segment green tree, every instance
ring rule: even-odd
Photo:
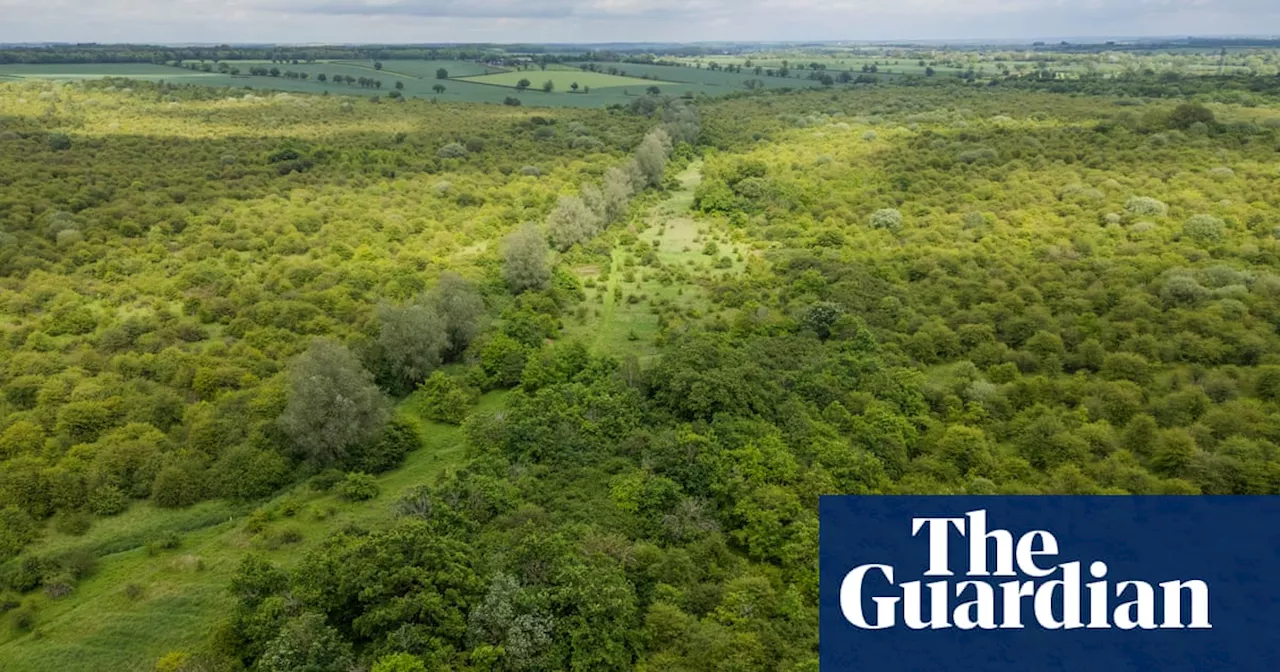
[[[351,451],[378,434],[387,421],[387,401],[374,384],[372,376],[346,347],[329,339],[314,339],[309,349],[290,364],[290,380],[291,392],[286,406],[279,419],[279,426],[299,450],[302,457],[321,468],[341,462]]]
[[[288,621],[277,637],[270,642],[255,668],[264,672],[348,672],[355,660],[350,643],[344,640],[336,630],[326,624],[324,616],[313,613],[305,613]]]
[[[484,300],[475,284],[452,271],[445,271],[441,276],[432,294],[437,314],[442,318],[447,339],[446,358],[451,360],[461,355],[481,331],[485,312]]]
[[[401,393],[410,390],[423,380],[442,363],[444,355],[450,347],[449,323],[436,311],[438,303],[425,296],[420,296],[412,303],[402,306],[381,305],[378,309],[379,333],[378,341],[392,390]],[[465,326],[459,321],[459,329],[465,330]]]
[[[574,196],[561,196],[547,219],[548,239],[558,250],[565,251],[577,244],[584,244],[597,234],[601,222],[596,213],[586,206],[581,198]]]
[[[513,293],[520,293],[525,291],[545,289],[549,284],[551,273],[547,258],[548,249],[546,240],[533,224],[526,224],[507,236],[503,241],[502,249],[503,259],[503,277]]]
[[[449,78],[449,74],[446,68],[438,68],[435,73],[436,78],[441,80]]]

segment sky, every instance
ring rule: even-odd
[[[570,42],[1011,39],[1128,36],[1224,35],[1280,35],[1280,0],[0,0],[0,42],[66,41],[70,42],[223,43],[269,42],[304,43]]]

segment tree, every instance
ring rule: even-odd
[[[444,93],[447,88],[443,85],[439,84],[435,84],[432,88],[434,92],[438,95]]]
[[[442,363],[444,354],[449,347],[449,334],[446,321],[438,313],[433,301],[420,296],[413,303],[398,307],[384,304],[378,308],[377,315],[380,326],[378,342],[392,389],[398,392],[408,391],[424,380]]]
[[[438,68],[435,73],[435,77],[438,79],[446,79],[450,76],[446,68]]]
[[[547,93],[553,92],[554,88],[554,84],[552,80],[546,80],[542,86],[542,90]]]
[[[327,80],[327,75],[323,73],[321,73],[317,75],[317,80],[322,83],[325,83]]]
[[[548,239],[559,251],[565,251],[574,245],[587,242],[599,231],[600,219],[593,211],[586,206],[581,198],[573,196],[561,196],[547,220]]]
[[[634,191],[632,179],[625,170],[619,167],[613,167],[606,171],[603,182],[604,220],[609,223],[618,221],[625,212]]]
[[[416,397],[419,401],[419,407],[424,417],[439,422],[458,425],[465,419],[474,401],[474,395],[462,386],[452,377],[441,371],[437,371],[419,386]]]
[[[72,144],[70,137],[66,133],[56,132],[48,134],[47,143],[49,148],[55,151],[63,151],[71,148]]]
[[[547,259],[547,244],[545,239],[533,224],[526,224],[505,238],[502,247],[504,265],[503,270],[504,278],[512,292],[519,293],[532,289],[543,289],[548,286],[551,274]]]
[[[1196,123],[1211,125],[1215,122],[1215,116],[1213,112],[1199,103],[1182,103],[1175,107],[1168,117],[1168,123],[1171,128],[1187,129]]]
[[[521,78],[516,84],[516,89],[519,91],[523,91],[527,89],[532,83],[526,78]]]
[[[576,93],[578,90],[580,86],[576,81],[575,81],[571,83],[570,87],[572,91]]]
[[[397,91],[405,89],[404,88],[404,86],[403,81],[397,80],[394,86]]]
[[[508,96],[504,98],[503,104],[507,106],[518,106],[522,105],[522,101],[514,97]]]
[[[314,613],[306,613],[287,622],[278,636],[270,642],[254,668],[263,672],[348,672],[355,661],[351,646],[336,630],[326,624],[324,616]]]
[[[401,652],[381,657],[371,668],[371,672],[428,672],[428,669],[422,659],[408,653]]]
[[[646,93],[650,95],[658,95],[662,92],[659,87],[655,85],[652,85],[646,88]]]
[[[376,436],[386,423],[388,412],[386,399],[374,384],[372,376],[345,346],[326,338],[314,339],[307,351],[290,364],[290,395],[285,409],[278,420],[280,427],[300,450],[303,457],[318,466],[325,467],[341,462],[353,449]]]
[[[903,221],[903,216],[897,209],[886,208],[875,211],[870,218],[870,223],[873,228],[880,229],[886,229],[892,231],[896,231],[901,228]]]
[[[671,149],[671,142],[669,136],[664,129],[659,128],[649,132],[636,150],[636,160],[646,186],[660,186],[664,176],[667,157]]]
[[[375,61],[374,64],[374,69],[379,71],[382,70],[383,64],[379,61]]]
[[[433,293],[435,307],[444,324],[447,341],[447,346],[445,350],[446,359],[452,359],[461,355],[481,331],[481,322],[485,309],[483,298],[474,284],[451,270],[442,273]]]

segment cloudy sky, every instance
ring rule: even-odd
[[[130,42],[571,42],[637,41],[983,39],[1131,36],[1280,34],[1280,0],[0,0],[0,42],[65,41]]]

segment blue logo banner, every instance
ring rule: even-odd
[[[970,496],[823,496],[820,505],[820,655],[822,671],[933,672],[968,671],[1001,672],[1162,672],[1224,670],[1243,672],[1280,671],[1280,497]]]

